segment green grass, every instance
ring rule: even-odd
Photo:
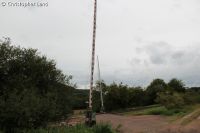
[[[138,110],[136,111],[126,112],[125,115],[171,115],[175,112],[167,110],[165,107],[159,106],[161,107],[154,107],[146,109]]]
[[[116,114],[114,113],[119,114],[123,113],[121,114],[123,114],[127,112],[130,112],[143,110],[156,107],[160,107],[160,105],[156,104],[157,105],[142,106],[141,107],[127,108],[123,109],[125,108],[121,109],[119,109],[117,110],[111,111],[111,113]]]
[[[168,109],[163,106],[149,107],[151,108],[142,109],[133,111],[125,112],[122,114],[127,115],[157,115],[172,116],[176,116],[181,117],[191,112],[200,106],[198,105],[191,105],[189,106],[184,106],[183,108],[179,109]]]
[[[44,128],[38,129],[26,130],[22,133],[116,133],[111,127],[110,125],[106,124],[99,124],[97,125],[96,125],[92,127],[91,128],[84,125],[79,125],[71,127],[66,126],[60,127]]]
[[[185,125],[191,122],[196,119],[200,116],[200,109],[196,110],[187,117],[184,119],[183,120],[181,123],[183,125]]]

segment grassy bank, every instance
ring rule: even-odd
[[[168,109],[163,106],[155,106],[155,107],[153,106],[149,108],[140,109],[127,112],[122,113],[125,115],[157,115],[172,116],[183,116],[191,112],[200,107],[200,105],[191,105],[189,106],[184,106],[183,108],[175,109]]]
[[[116,133],[111,127],[110,125],[106,124],[101,124],[97,125],[93,127],[91,127],[91,128],[84,125],[79,125],[71,127],[63,126],[64,127],[60,127],[44,128],[38,129],[26,130],[22,132],[25,133]]]
[[[137,111],[144,110],[156,107],[160,107],[161,106],[157,104],[155,105],[144,106],[131,108],[127,108],[123,109],[125,108],[116,110],[110,112],[110,113],[115,114],[123,114],[131,112],[136,112]]]

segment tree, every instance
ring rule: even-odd
[[[130,103],[129,102],[129,96],[128,87],[127,85],[123,85],[122,83],[118,85],[115,83],[112,84],[106,87],[106,93],[104,97],[104,103],[106,111],[109,111],[123,108],[127,108]]]
[[[102,107],[101,102],[101,90],[99,89],[102,89],[102,96],[104,101],[104,97],[106,89],[106,85],[104,81],[102,79],[101,81],[97,81],[95,86],[95,90],[93,92],[93,104],[92,102],[93,106],[92,104],[93,108],[93,111],[98,112],[100,112],[102,108],[100,107]]]
[[[101,103],[100,92],[95,90],[93,92],[93,97],[92,95],[93,100],[92,105],[94,113],[95,112],[100,112],[101,108]]]
[[[140,87],[131,87],[133,88],[129,88],[129,107],[131,107],[144,106],[148,104],[146,92]]]
[[[0,128],[8,132],[16,132],[16,129],[31,128],[35,128],[41,126],[45,126],[49,122],[63,118],[67,117],[67,116],[71,111],[71,98],[72,90],[74,89],[70,81],[72,77],[64,75],[60,70],[56,68],[56,63],[52,60],[47,59],[45,56],[41,56],[35,49],[29,49],[17,47],[10,44],[10,38],[0,42]]]
[[[165,92],[161,92],[159,93],[157,98],[156,101],[162,105],[163,105],[168,109],[177,109],[182,108],[182,107],[184,104],[184,100],[182,95],[176,92],[166,91]]]
[[[164,91],[167,87],[167,84],[163,81],[165,80],[159,79],[154,79],[147,88],[146,90],[149,100],[149,104],[154,104],[157,97],[157,94],[160,92]]]
[[[89,96],[89,90],[87,89],[88,90],[84,89],[74,89],[73,94],[73,109],[84,109],[88,108],[88,104],[87,103]]]
[[[198,89],[198,87],[193,88],[195,87],[193,87],[191,88],[186,90],[184,94],[183,95],[184,100],[186,104],[193,104],[200,103],[200,93]]]
[[[183,80],[179,80],[175,78],[174,78],[170,80],[168,84],[168,86],[174,90],[174,91],[179,92],[185,92],[185,86],[183,82],[181,81]]]

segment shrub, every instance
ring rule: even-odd
[[[93,132],[96,133],[111,133],[115,132],[112,130],[110,125],[106,124],[101,124],[99,125],[95,125],[93,128]]]
[[[192,91],[187,91],[184,95],[183,97],[185,102],[185,103],[189,104],[193,103],[191,104],[200,103],[200,93]]]
[[[166,91],[167,92],[163,92],[159,93],[157,98],[156,101],[167,108],[168,109],[173,109],[182,108],[184,104],[184,100],[182,95],[180,94],[179,93]]]
[[[23,133],[115,133],[114,129],[113,131],[110,125],[106,124],[99,124],[97,125],[96,125],[91,128],[84,125],[78,125],[71,127],[63,126],[65,127],[61,127],[45,128],[36,129],[28,130],[24,130]]]
[[[74,89],[72,88],[70,82],[71,77],[64,75],[60,70],[56,68],[56,64],[53,60],[49,60],[44,56],[40,56],[37,50],[32,49],[28,49],[12,46],[10,45],[10,41],[6,40],[5,42],[0,42],[0,128],[8,132],[15,132],[19,129],[28,128],[34,128],[42,126],[45,126],[48,122],[58,120],[66,117],[71,111],[71,91]]]

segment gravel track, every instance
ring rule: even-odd
[[[194,120],[190,123],[186,125],[182,125],[178,122],[176,122],[170,123],[168,117],[161,116],[155,115],[151,115],[133,116],[127,116],[112,114],[101,114],[97,115],[97,121],[98,123],[102,122],[106,122],[111,124],[114,127],[112,128],[117,128],[120,124],[121,126],[120,130],[124,133],[200,133],[200,119],[196,119]]]

